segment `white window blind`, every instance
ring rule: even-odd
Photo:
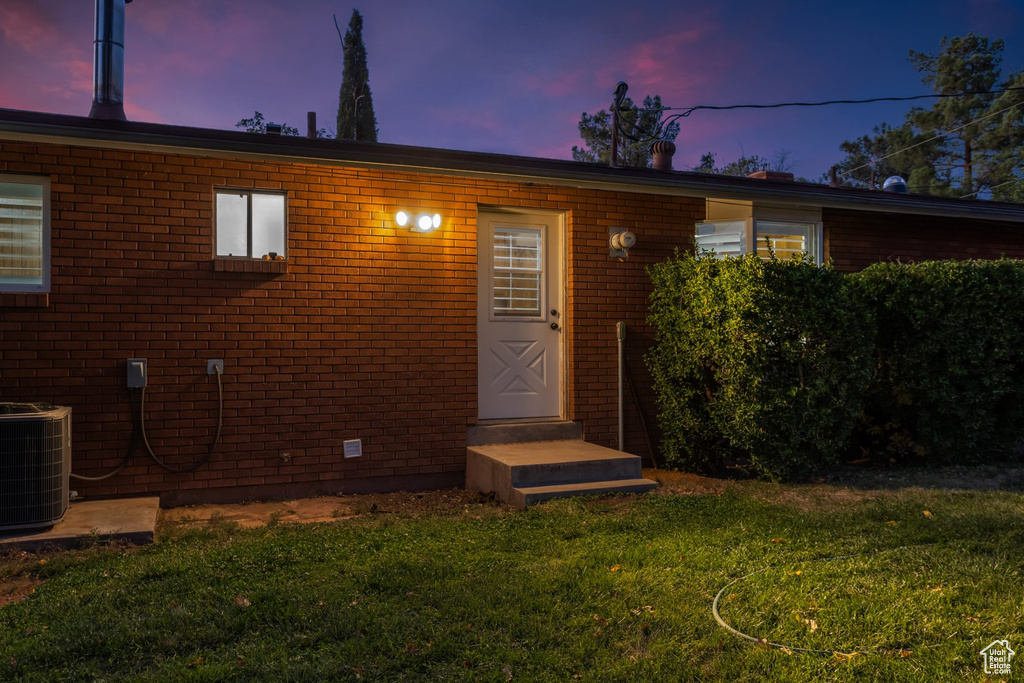
[[[0,290],[11,291],[44,291],[47,287],[48,255],[46,251],[46,213],[44,209],[44,182],[9,182],[0,178]]]
[[[497,316],[537,317],[541,315],[542,307],[543,246],[541,230],[524,228],[505,228],[495,227],[493,237],[493,280],[492,313]]]
[[[696,224],[695,245],[698,254],[708,254],[713,252],[716,258],[722,258],[728,256],[739,256],[746,253],[746,221],[715,221]]]
[[[820,260],[817,244],[817,225],[809,224],[758,220],[756,224],[756,230],[757,254],[762,258],[769,258],[773,252],[777,259],[786,260],[802,252],[807,252],[816,261]]]

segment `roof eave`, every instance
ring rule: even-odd
[[[283,161],[360,168],[543,183],[582,188],[701,198],[756,200],[830,208],[1024,222],[1024,206],[976,200],[961,200],[830,187],[809,183],[784,182],[686,172],[661,172],[648,169],[615,168],[571,161],[365,142],[325,140],[130,122],[104,121],[70,116],[0,109],[0,139],[164,152],[191,153],[206,156]]]

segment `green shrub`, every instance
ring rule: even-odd
[[[852,429],[861,411],[863,390],[869,378],[873,327],[869,307],[852,295],[841,273],[818,266],[803,258],[763,261],[755,255],[719,260],[678,253],[673,259],[650,267],[654,288],[649,319],[656,329],[655,345],[647,358],[655,384],[666,461],[671,465],[703,470],[717,469],[726,457],[744,456],[763,474],[774,479],[793,478],[839,460],[849,446]]]
[[[874,311],[877,321],[876,368],[867,393],[867,402],[860,437],[866,443],[894,459],[913,457],[941,463],[965,463],[1001,455],[1021,437],[1024,414],[1024,263],[1004,259],[995,261],[938,261],[913,264],[879,263],[848,277]]]

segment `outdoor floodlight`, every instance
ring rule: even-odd
[[[407,227],[414,232],[429,232],[440,227],[442,219],[439,213],[430,214],[426,213],[420,213],[414,219],[411,214],[405,211],[398,211],[395,215],[395,223],[400,227]]]

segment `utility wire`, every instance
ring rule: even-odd
[[[839,175],[847,176],[856,171],[861,169],[870,167],[879,162],[919,146],[924,145],[949,135],[988,118],[995,116],[1020,105],[1016,103],[1005,108],[970,121],[962,125],[937,134],[935,136],[874,159],[868,163],[854,168],[842,171]]]
[[[714,110],[719,111],[741,109],[769,109],[789,107],[811,107],[841,104],[862,104],[892,101],[910,101],[933,98],[958,98],[977,95],[1000,94],[1006,92],[1024,90],[1024,86],[1018,86],[991,90],[956,93],[940,93],[898,97],[881,97],[855,100],[851,99],[833,100],[814,102],[792,102],[768,104],[709,105],[701,105],[690,107],[662,107],[658,111],[682,111],[668,118],[666,122],[680,118],[687,117],[695,111],[704,110]]]
[[[980,189],[974,192],[967,194],[961,196],[960,199],[964,199],[972,197],[977,195],[986,190],[991,190],[1013,183],[1021,182],[1021,178],[1013,178],[1013,179],[994,185],[988,188]]]
[[[770,109],[792,107],[812,107],[842,104],[866,104],[870,103],[912,101],[928,99],[959,98],[982,95],[992,95],[1024,90],[1024,86],[1013,86],[989,90],[954,93],[938,93],[896,97],[881,97],[862,99],[845,99],[814,102],[791,102],[768,104],[706,105],[688,107],[662,107],[649,110],[658,112],[673,111],[681,111],[659,122],[655,131],[644,130],[637,122],[623,121],[623,117],[618,117],[618,131],[628,138],[639,143],[660,139],[664,130],[681,118],[689,117],[693,112],[703,110],[721,111],[743,109]],[[872,166],[878,162],[959,131],[973,124],[1007,111],[1019,105],[1015,103],[1005,108],[978,118],[927,139],[872,160],[868,163],[839,173],[839,175],[847,176],[858,170]],[[616,91],[616,100],[613,106],[622,111],[621,103],[625,95],[625,88],[620,94]],[[638,137],[625,129],[623,123],[628,123],[632,129],[640,132],[643,137]],[[963,196],[963,198],[978,194],[980,191]],[[1007,184],[1015,181],[1008,181],[994,187]]]

